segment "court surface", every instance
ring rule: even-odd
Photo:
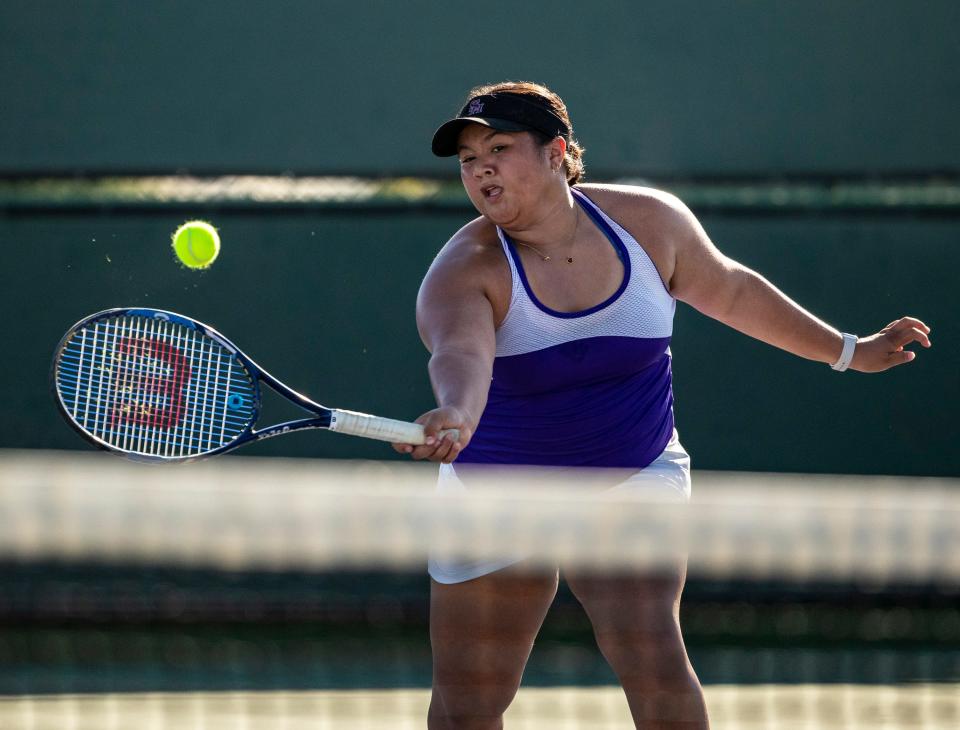
[[[205,730],[319,730],[349,728],[372,730],[411,730],[424,727],[429,695],[428,689],[405,690],[304,692],[233,692],[165,693],[10,697],[0,700],[0,726],[7,730],[91,730],[171,728]],[[707,686],[706,693],[713,730],[749,730],[774,727],[778,730],[953,730],[960,725],[957,701],[960,682],[881,687],[857,685],[807,685]],[[523,688],[505,717],[506,727],[531,730],[564,729],[627,730],[633,726],[619,687],[584,688]]]

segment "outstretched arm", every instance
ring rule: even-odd
[[[396,445],[396,450],[416,458],[451,463],[470,440],[485,407],[491,379],[496,346],[493,308],[481,284],[483,277],[471,260],[470,247],[463,246],[450,250],[445,250],[434,263],[422,284],[417,303],[417,323],[422,339],[430,352],[429,373],[438,406],[415,419],[424,426],[428,442],[422,446]],[[455,443],[449,436],[438,440],[435,434],[445,429],[457,429],[461,435]]]
[[[674,246],[674,268],[669,284],[673,296],[689,304],[705,314],[750,336],[802,357],[833,365],[838,361],[843,350],[843,337],[837,329],[822,321],[793,301],[758,273],[725,256],[716,248],[692,213],[677,201],[665,215]],[[864,372],[877,372],[914,360],[915,353],[904,348],[915,341],[930,348],[930,328],[917,318],[903,317],[892,322],[878,332],[858,339],[850,368]]]

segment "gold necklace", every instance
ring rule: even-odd
[[[539,249],[529,244],[518,241],[516,243],[532,250],[545,262],[551,261],[551,257],[542,253]],[[576,242],[576,235],[579,227],[580,217],[580,212],[579,209],[575,212],[577,217],[574,231],[571,237],[573,242],[571,246],[571,251]],[[568,264],[572,264],[574,260],[573,256],[569,256],[565,258]]]

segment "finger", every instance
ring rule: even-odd
[[[452,445],[447,443],[444,443],[436,449],[431,457],[431,461],[446,463],[451,463],[456,455],[451,449]]]
[[[434,455],[437,449],[435,444],[425,445],[413,446],[408,453],[414,460],[435,460]]]
[[[419,461],[442,461],[449,449],[449,444],[444,443],[442,439],[435,438],[428,444],[423,444],[419,446],[415,446],[410,455]]]
[[[891,353],[887,360],[888,364],[888,368],[908,363],[915,359],[916,353],[909,350],[902,350],[898,352]]]
[[[414,447],[410,453],[413,458],[420,460],[440,461],[447,457],[452,442],[448,436],[441,436],[436,427],[430,427],[430,431],[436,432],[426,436],[425,443]]]
[[[437,455],[442,463],[452,463],[460,453],[462,447],[460,443],[452,433],[445,435],[437,449]]]
[[[931,330],[931,328],[919,319],[907,316],[900,318],[889,323],[882,331],[894,329],[898,329],[902,327],[915,327],[923,331],[924,333],[929,334]]]
[[[452,442],[457,442],[460,438],[463,431],[463,424],[446,418],[437,418],[435,419],[426,419],[423,424],[426,442],[430,444],[439,443],[441,439],[447,438]]]
[[[918,342],[925,347],[930,347],[931,345],[929,338],[926,332],[916,327],[909,327],[904,329],[895,329],[888,335],[892,343],[897,350],[901,349],[906,345],[914,341]]]
[[[908,325],[922,330],[926,334],[930,334],[931,328],[923,322],[916,318],[912,317],[902,317],[899,321]]]
[[[444,426],[443,420],[435,418],[426,418],[422,424],[424,432],[424,445],[433,447],[441,440],[439,435]]]
[[[414,447],[410,455],[413,459],[420,460],[426,460],[437,462],[451,463],[459,453],[460,447],[457,442],[445,439],[442,439],[429,446],[426,445]]]
[[[457,428],[449,428],[445,427],[436,433],[437,439],[442,438],[450,438],[451,441],[456,442],[460,440],[461,433],[461,429]]]

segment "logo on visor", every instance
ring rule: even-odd
[[[474,100],[470,102],[467,111],[467,116],[475,116],[483,112],[484,104],[481,100]]]

